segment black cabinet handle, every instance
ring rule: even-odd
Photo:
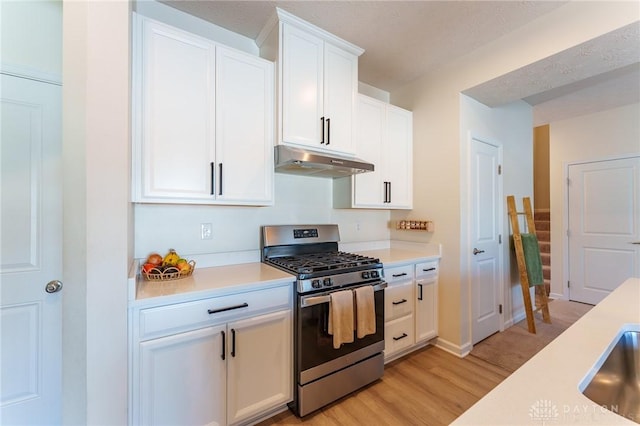
[[[232,337],[232,343],[231,356],[234,357],[235,357],[236,353],[236,334],[235,329],[231,329]]]
[[[397,305],[402,304],[407,302],[407,300],[405,299],[403,299],[399,301],[393,301],[392,303],[393,305]]]
[[[391,274],[393,275],[391,276],[395,278],[405,276],[407,275],[407,273],[403,273],[405,272],[397,274]]]
[[[226,348],[226,335],[224,331],[221,332],[222,340],[222,348],[221,359],[224,360],[225,360]]]
[[[390,203],[391,201],[391,182],[387,181],[385,181],[384,184],[384,203]]]
[[[424,273],[425,272],[435,271],[437,269],[434,267],[430,267],[432,268],[423,269]]]
[[[419,289],[419,293],[418,300],[423,300],[423,286],[422,284],[418,284]]]
[[[321,134],[321,139],[320,143],[323,144],[325,143],[324,138],[325,140],[325,120],[324,116],[322,117],[321,118],[321,125],[322,129]]]
[[[393,337],[394,340],[397,341],[407,337],[409,336],[405,333],[404,332],[401,336],[397,337]]]
[[[327,140],[326,145],[329,145],[330,143],[330,119],[328,118],[326,119],[327,127]]]
[[[211,195],[215,194],[216,193],[216,189],[215,174],[216,166],[212,161],[211,166]]]
[[[219,195],[222,195],[223,189],[223,165],[221,162],[219,165]]]
[[[233,310],[248,307],[248,303],[245,302],[245,303],[238,305],[222,308],[217,309],[213,310],[208,310],[209,315],[210,314],[213,314],[231,310]]]

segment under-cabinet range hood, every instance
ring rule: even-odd
[[[361,173],[374,171],[374,165],[355,158],[340,157],[333,154],[319,153],[291,147],[284,145],[277,145],[275,148],[275,172],[321,177],[339,178]]]

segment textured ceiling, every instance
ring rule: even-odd
[[[172,0],[163,3],[248,37],[254,40],[274,11],[274,7],[279,7],[365,49],[359,61],[359,81],[390,92],[445,63],[454,60],[564,5],[566,1],[281,1],[266,1]],[[640,62],[640,24],[636,23],[468,90],[464,92],[487,105],[497,105],[523,98],[534,107],[534,122],[544,124],[549,116],[556,120],[640,101],[640,71],[632,65]]]

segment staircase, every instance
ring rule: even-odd
[[[543,270],[544,283],[547,296],[550,292],[551,262],[551,250],[550,227],[550,212],[535,212],[534,216],[537,238],[538,238]]]

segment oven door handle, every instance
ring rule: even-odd
[[[301,302],[300,304],[302,308],[308,307],[316,305],[330,302],[330,294],[323,294],[325,295],[315,296],[313,295],[301,297]],[[383,289],[387,287],[387,283],[383,281],[372,286],[374,291],[378,291]],[[357,286],[353,288],[358,288]]]

